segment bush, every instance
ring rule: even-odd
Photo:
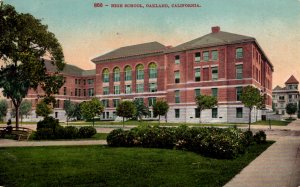
[[[44,139],[55,139],[55,131],[60,125],[58,120],[52,117],[45,117],[43,120],[38,122],[37,125],[37,132],[35,137],[34,138],[39,140]]]
[[[65,137],[65,128],[64,127],[59,125],[59,126],[56,127],[55,132],[55,138],[58,139],[64,139]]]
[[[54,134],[53,129],[49,128],[40,128],[40,129],[36,131],[36,134],[34,138],[38,140],[47,139],[55,139],[55,138]]]
[[[255,142],[258,144],[266,143],[266,135],[264,131],[260,130],[260,131],[256,133],[253,137]]]
[[[79,137],[84,138],[89,138],[96,134],[97,132],[95,128],[91,126],[87,126],[85,127],[81,127],[78,132],[79,133]]]
[[[218,158],[233,158],[245,152],[247,146],[251,145],[252,139],[252,132],[242,132],[241,130],[233,128],[224,129],[214,128],[189,128],[186,126],[180,126],[177,128],[170,128],[154,126],[155,127],[147,126],[139,126],[141,127],[134,128],[129,131],[125,131],[121,129],[114,130],[108,135],[107,140],[109,146],[138,146],[156,148],[174,148],[192,151],[207,156]]]
[[[78,138],[78,129],[76,127],[72,126],[68,126],[64,128],[64,138],[67,139],[73,139]]]

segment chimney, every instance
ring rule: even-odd
[[[210,29],[212,29],[212,33],[218,33],[220,31],[220,27],[219,26],[215,26]]]

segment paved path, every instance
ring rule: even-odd
[[[262,154],[258,157],[245,168],[230,181],[224,187],[296,187],[300,186],[300,120],[297,120],[285,127],[281,127],[276,130],[269,130],[265,129],[268,135],[269,133],[268,139],[274,139],[278,141],[270,147]]]

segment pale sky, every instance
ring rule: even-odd
[[[182,43],[204,35],[210,33],[212,26],[220,26],[222,31],[255,37],[263,49],[274,66],[273,81],[273,88],[277,85],[281,85],[293,74],[300,82],[300,0],[105,0],[101,1],[89,0],[4,0],[5,3],[15,6],[18,12],[29,13],[42,20],[42,23],[48,25],[50,31],[54,33],[62,45],[67,63],[76,65],[84,69],[92,69],[96,66],[89,60],[95,57],[120,47],[124,46],[153,41],[157,41],[165,45],[170,45],[175,46]],[[113,3],[140,3],[144,4],[165,3],[171,4],[176,3],[198,3],[202,8],[115,8],[106,7],[102,8],[94,8],[94,2],[97,2],[109,5]]]

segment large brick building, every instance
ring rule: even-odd
[[[266,97],[265,103],[267,108],[271,109],[272,101],[272,78],[273,66],[259,45],[255,38],[221,31],[219,27],[212,27],[211,33],[174,47],[166,46],[157,42],[146,43],[122,47],[91,60],[96,64],[96,70],[83,70],[68,64],[62,73],[66,78],[66,82],[57,96],[59,102],[54,115],[59,118],[64,117],[63,100],[68,99],[79,102],[94,97],[99,98],[105,106],[105,111],[101,117],[105,119],[115,118],[115,108],[122,99],[141,99],[151,110],[154,102],[159,99],[164,99],[169,103],[170,107],[167,117],[168,121],[179,122],[199,122],[199,113],[196,108],[195,96],[199,94],[214,95],[218,100],[218,106],[210,110],[202,111],[201,122],[246,122],[248,118],[248,111],[240,101],[239,96],[244,86],[251,85],[258,88]],[[30,92],[27,99],[37,100],[37,92]],[[253,110],[252,118],[258,114],[258,120],[261,116],[261,111]],[[47,68],[50,72],[52,68],[48,62]]]

